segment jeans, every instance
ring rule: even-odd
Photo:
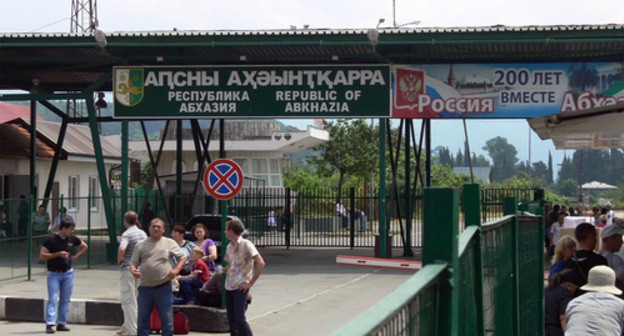
[[[150,335],[150,318],[153,308],[155,306],[157,310],[162,323],[162,336],[169,336],[173,335],[173,314],[172,312],[173,298],[172,290],[170,281],[155,287],[139,286],[138,305],[138,336],[146,336]]]
[[[123,312],[124,321],[121,328],[125,334],[132,335],[136,335],[137,333],[137,293],[138,284],[139,280],[133,277],[132,273],[128,270],[120,270],[120,301]]]
[[[245,313],[247,294],[248,293],[238,290],[231,291],[226,289],[226,302],[227,314],[230,330],[230,335],[241,336],[253,335],[250,327],[246,320]]]
[[[74,282],[74,273],[73,268],[65,272],[58,272],[48,271],[47,276],[48,301],[46,307],[45,320],[47,325],[66,324],[70,305],[70,300],[72,293]]]
[[[180,292],[182,297],[186,303],[195,303],[196,299],[196,295],[195,290],[201,288],[203,284],[198,278],[185,278],[180,280],[179,279],[180,287]]]

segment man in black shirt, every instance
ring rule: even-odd
[[[69,222],[61,221],[58,233],[48,236],[44,241],[40,249],[40,259],[47,262],[47,278],[48,300],[45,319],[46,325],[46,333],[55,333],[54,325],[57,331],[70,331],[66,326],[74,280],[74,273],[72,267],[72,262],[86,252],[88,248],[87,244],[74,235],[75,223]],[[77,247],[78,251],[72,256],[72,250]]]
[[[609,266],[606,258],[594,252],[597,240],[597,234],[594,225],[587,223],[580,223],[575,229],[575,236],[578,242],[577,250],[573,256],[565,262],[564,269],[570,269],[571,271],[566,273],[566,275],[562,277],[562,282],[571,282],[577,286],[581,287],[587,284],[587,280],[589,271],[592,267],[600,265]],[[577,291],[577,296],[585,292]]]

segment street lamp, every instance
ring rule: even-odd
[[[392,2],[392,6],[393,24],[393,28],[399,28],[404,26],[413,25],[417,25],[421,23],[421,21],[416,20],[401,24],[398,25],[396,21],[396,0],[393,0]]]

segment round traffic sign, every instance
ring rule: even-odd
[[[243,174],[240,166],[233,161],[228,159],[217,159],[209,164],[209,166],[205,169],[203,177],[203,184],[206,191],[215,198],[221,200],[227,200],[233,198],[239,192],[242,187],[243,181]]]

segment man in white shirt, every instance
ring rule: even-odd
[[[614,285],[616,280],[614,271],[608,266],[599,265],[594,267],[589,271],[587,284],[581,287],[581,289],[588,292],[570,301],[566,309],[565,316],[567,323],[565,334],[566,336],[611,335],[621,335],[624,330],[624,301],[616,296],[623,292]]]
[[[624,260],[617,253],[620,249],[623,243],[622,238],[624,234],[624,227],[614,224],[605,227],[602,231],[601,238],[602,236],[602,244],[600,254],[606,258],[611,268],[615,271],[617,279],[619,279],[624,282]]]

